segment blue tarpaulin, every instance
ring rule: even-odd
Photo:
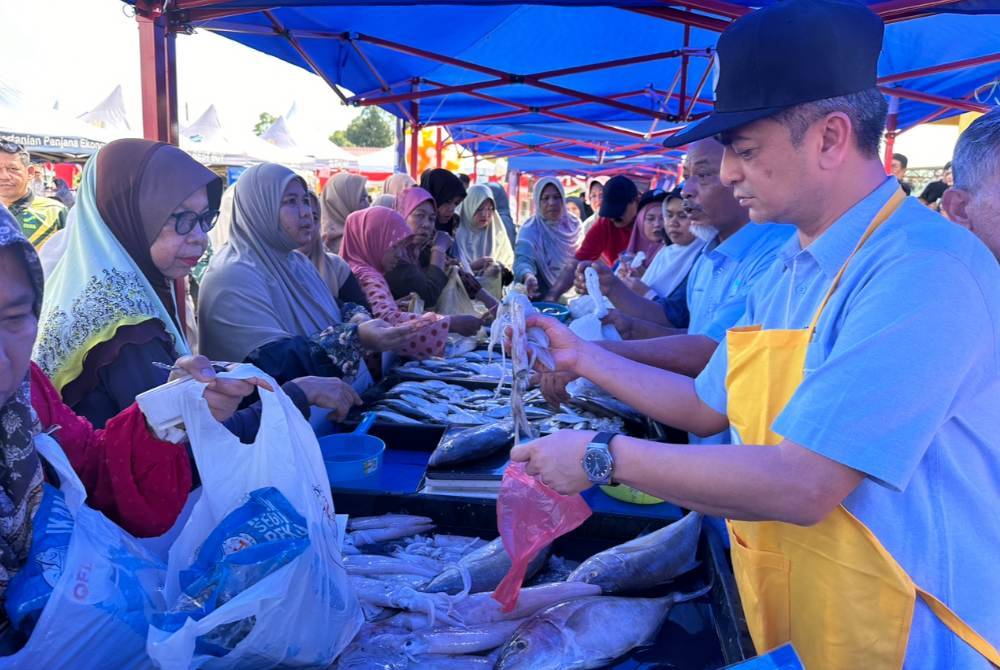
[[[354,94],[344,93],[353,104],[420,91],[418,100],[390,99],[377,103],[391,113],[422,125],[448,125],[454,138],[483,154],[509,155],[514,165],[565,166],[587,171],[619,161],[668,162],[672,159],[660,146],[663,134],[710,109],[712,94],[711,50],[719,34],[716,30],[685,25],[642,12],[677,11],[665,3],[644,1],[601,3],[552,1],[540,4],[420,2],[274,0],[266,5],[258,0],[239,0],[179,13],[178,18],[310,70]],[[899,128],[907,128],[941,109],[937,98],[976,102],[976,90],[1000,78],[1000,13],[1000,0],[967,0],[924,9],[938,13],[902,20],[903,3],[894,2],[896,14],[889,14],[879,75],[891,77],[957,61],[994,55],[993,61],[942,73],[911,75],[885,85],[900,92]],[[619,67],[545,75],[554,71],[639,57]],[[694,23],[730,20],[718,14],[701,11],[688,14]],[[425,93],[439,87],[470,86],[447,94]],[[217,16],[224,8],[240,8],[247,13]],[[718,3],[732,10],[749,2]],[[700,99],[692,106],[689,100],[696,91]],[[184,0],[172,4],[184,9]]]

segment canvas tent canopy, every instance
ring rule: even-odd
[[[446,125],[464,146],[480,154],[507,155],[515,166],[547,157],[546,166],[559,164],[579,169],[595,169],[621,163],[658,163],[676,159],[661,144],[663,137],[705,113],[712,105],[713,48],[720,31],[731,21],[764,2],[713,0],[578,2],[555,0],[531,4],[484,2],[357,0],[174,0],[165,12],[172,29],[204,28],[317,73],[328,82],[347,104],[380,106],[415,126]],[[869,3],[887,22],[885,48],[880,62],[881,90],[899,100],[898,129],[963,111],[983,111],[989,107],[975,97],[1000,75],[1000,16],[993,0],[884,0]]]
[[[80,158],[88,156],[117,136],[113,133],[88,124],[69,115],[53,109],[44,109],[32,104],[16,89],[0,81],[0,138],[23,145],[31,154],[49,158],[74,157]]]

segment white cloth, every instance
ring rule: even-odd
[[[667,297],[684,281],[707,242],[696,239],[689,244],[685,246],[673,244],[661,249],[642,276],[642,282],[659,297]]]

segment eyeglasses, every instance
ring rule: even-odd
[[[200,214],[191,211],[187,211],[176,213],[172,213],[168,218],[173,219],[175,230],[178,235],[185,236],[191,233],[197,224],[203,232],[208,233],[215,225],[220,213],[218,210],[209,210]]]
[[[27,153],[23,145],[7,140],[0,139],[0,151],[12,154],[20,154]]]

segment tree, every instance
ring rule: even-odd
[[[260,136],[277,120],[277,117],[267,112],[261,112],[258,121],[253,128],[255,135]]]
[[[331,141],[341,146],[376,147],[380,148],[392,145],[395,140],[394,132],[387,113],[376,107],[368,107],[357,117],[351,121],[346,131],[337,131],[330,136]]]
[[[356,145],[347,138],[345,130],[337,130],[329,136],[329,140],[333,143],[341,147],[352,147]]]

